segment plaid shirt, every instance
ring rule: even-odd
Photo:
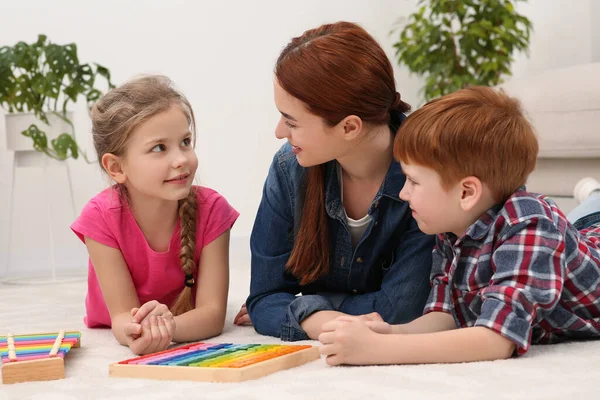
[[[452,314],[458,327],[484,326],[513,341],[517,347],[517,355],[525,354],[531,343],[553,343],[570,338],[600,337],[600,223],[580,232],[576,230],[552,201],[543,196],[526,192],[523,188],[511,195],[504,205],[490,209],[459,238],[452,234],[440,234],[433,252],[432,287],[424,313],[439,311]]]

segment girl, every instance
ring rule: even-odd
[[[420,232],[407,204],[396,196],[406,180],[399,164],[393,160],[393,143],[396,132],[410,107],[396,90],[392,66],[384,51],[364,29],[352,23],[340,22],[310,30],[290,42],[280,55],[275,66],[274,93],[276,105],[282,116],[274,134],[287,142],[275,155],[266,181],[251,237],[252,262],[250,295],[234,321],[238,324],[253,323],[257,332],[290,341],[319,337],[323,323],[342,315],[363,315],[367,319],[407,322],[421,315],[429,290],[429,275],[433,238]]]
[[[220,334],[224,324],[228,291],[229,232],[239,214],[213,189],[191,185],[199,162],[194,151],[195,137],[195,123],[193,111],[187,99],[175,89],[168,77],[148,76],[136,79],[110,91],[94,105],[91,112],[93,139],[100,164],[115,184],[91,199],[71,228],[86,245],[89,253],[88,287],[85,323],[88,327],[111,327],[117,342],[130,347],[135,354],[143,354],[164,350],[172,341],[181,342],[199,340]]]

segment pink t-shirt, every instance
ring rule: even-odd
[[[141,305],[153,299],[170,306],[184,287],[184,274],[181,268],[179,259],[180,241],[180,226],[178,221],[167,251],[157,252],[151,249],[133,216],[129,207],[121,201],[117,192],[112,188],[108,188],[90,200],[86,205],[78,218],[70,227],[85,244],[85,236],[103,244],[120,250],[127,265]],[[196,241],[195,262],[198,264],[202,248],[232,227],[239,214],[220,194],[209,188],[194,186],[198,201],[196,232]],[[89,327],[111,326],[110,316],[99,285],[91,260],[88,267],[88,292],[86,298],[86,316],[83,322]],[[193,273],[196,280],[197,268]]]

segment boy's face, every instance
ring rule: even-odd
[[[408,202],[420,230],[427,234],[436,234],[450,232],[460,235],[464,229],[465,221],[465,216],[460,203],[461,194],[457,184],[447,190],[442,187],[441,179],[438,173],[430,168],[412,164],[400,163],[407,179],[399,195],[400,199]]]

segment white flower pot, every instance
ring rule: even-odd
[[[59,117],[53,114],[47,114],[50,125],[45,124],[32,113],[11,113],[5,115],[7,148],[10,151],[22,151],[33,150],[33,141],[31,138],[24,136],[21,132],[29,128],[30,124],[36,124],[39,129],[45,133],[48,139],[48,146],[51,147],[50,141],[63,133],[72,133],[71,126]],[[72,120],[72,113],[67,112],[67,117]]]

